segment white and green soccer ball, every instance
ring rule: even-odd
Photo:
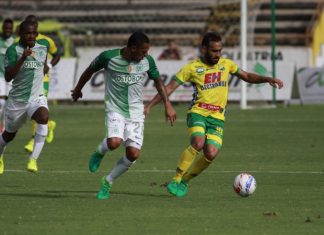
[[[234,191],[239,195],[243,197],[247,197],[254,193],[255,189],[256,191],[256,186],[257,186],[255,178],[250,174],[246,173],[241,173],[235,177],[233,184]]]

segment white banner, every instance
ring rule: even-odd
[[[53,67],[50,71],[50,77],[49,90],[48,99],[51,100],[55,99],[58,100],[62,100],[71,99],[71,94],[70,90],[73,88],[76,68],[76,58],[62,58],[57,65]]]
[[[298,71],[297,76],[297,81],[299,92],[300,98],[303,103],[324,103],[324,68],[305,68],[307,69],[302,69]]]
[[[276,91],[276,100],[289,100],[291,96],[292,81],[295,67],[307,67],[309,60],[309,50],[303,48],[277,47],[276,60],[276,73],[277,77],[283,80],[285,85],[283,89]],[[198,50],[188,47],[182,48],[184,54],[183,59],[179,61],[163,60],[156,60],[164,48],[160,47],[152,47],[149,52],[155,59],[161,74],[166,84],[171,80],[174,75],[178,72],[180,68],[198,55]],[[248,53],[248,71],[253,72],[267,76],[272,76],[271,52],[269,48],[265,48],[259,47]],[[103,100],[104,92],[103,72],[99,71],[83,89],[83,100]],[[79,61],[77,73],[78,80],[82,73],[96,56],[109,48],[78,48],[77,52],[79,56]],[[249,83],[247,96],[248,100],[272,100],[273,92],[272,87],[267,84],[251,85]],[[178,88],[170,98],[171,100],[182,101],[188,101],[192,99],[192,87],[188,84]],[[236,101],[240,100],[240,88],[241,80],[236,77],[231,77],[229,83],[229,101]],[[150,100],[156,94],[156,90],[153,85],[153,81],[148,80],[145,84],[144,91],[144,100]],[[240,50],[237,48],[223,51],[223,56],[234,60],[240,67]]]

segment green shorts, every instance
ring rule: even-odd
[[[223,140],[224,121],[209,116],[205,117],[199,114],[195,113],[188,113],[187,118],[187,124],[189,135],[192,137],[199,135],[202,136],[206,136],[206,144],[210,144],[214,145],[219,149],[221,148]]]

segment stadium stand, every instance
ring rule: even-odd
[[[75,46],[101,46],[120,45],[125,43],[130,33],[136,30],[141,30],[149,35],[154,45],[166,45],[167,41],[171,39],[177,41],[182,45],[196,45],[199,41],[200,36],[207,30],[217,30],[224,36],[225,46],[232,46],[239,45],[240,27],[240,0],[166,0],[162,1],[152,0],[94,0],[90,1],[80,0],[1,0],[0,5],[0,13],[3,18],[10,17],[20,21],[28,14],[36,14],[41,20],[54,19],[61,23],[69,33]],[[305,46],[310,40],[307,32],[316,12],[316,8],[320,1],[316,0],[276,0],[276,35],[277,45]],[[271,3],[267,0],[248,0],[249,28],[250,26],[249,41],[257,45],[269,45],[271,41]]]
[[[312,19],[316,13],[316,9],[321,2],[317,0],[276,0],[275,8],[276,28],[276,45],[306,46],[310,40],[310,36],[307,32],[313,23]],[[219,1],[216,5],[211,16],[208,20],[207,30],[217,30],[224,35],[225,45],[230,46],[239,45],[240,29],[240,1]],[[271,44],[271,1],[265,0],[249,0],[248,3],[249,30],[253,31],[248,34],[250,37],[248,42],[253,42],[253,45],[267,45]]]

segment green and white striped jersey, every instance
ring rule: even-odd
[[[111,50],[105,51],[98,55],[93,61],[90,66],[93,71],[99,71],[100,69],[104,69],[105,95],[105,104],[106,111],[110,112],[110,111],[119,113],[125,117],[135,120],[142,120],[144,117],[143,110],[144,112],[143,97],[143,89],[144,83],[147,78],[152,79],[158,79],[160,75],[154,60],[151,56],[148,55],[138,62],[125,60],[121,54],[121,49],[113,49]]]
[[[16,101],[26,103],[44,94],[43,89],[44,65],[46,60],[49,43],[45,40],[36,41],[35,45],[32,49],[32,55],[28,56],[21,67],[17,74],[14,78],[12,82],[12,88],[9,93],[8,97]],[[15,43],[7,49],[5,57],[5,68],[14,66],[21,57],[23,53],[24,49],[19,43]]]
[[[2,37],[0,37],[0,79],[4,79],[5,70],[4,66],[5,54],[8,47],[14,43],[15,39],[15,38],[11,36],[12,37],[8,37],[10,38],[5,39]]]

